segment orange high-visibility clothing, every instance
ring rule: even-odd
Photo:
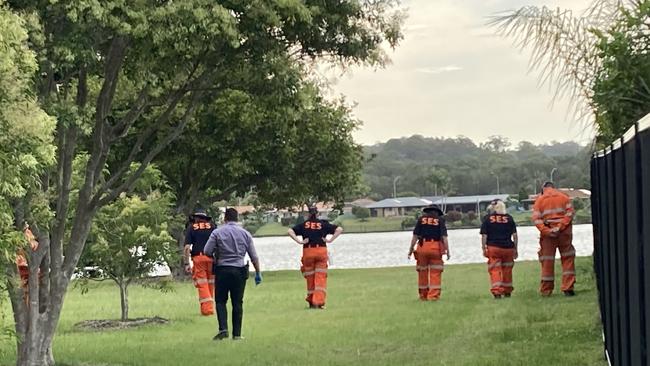
[[[199,297],[200,309],[202,315],[214,315],[214,289],[215,277],[212,269],[213,263],[213,259],[205,255],[201,254],[192,257],[193,264],[192,271],[192,277],[194,285],[197,288]]]
[[[572,290],[575,282],[575,268],[574,264],[575,254],[575,249],[572,244],[572,222],[574,211],[570,198],[566,195],[551,187],[547,187],[537,199],[534,206],[532,220],[540,232],[540,249],[538,253],[542,270],[540,286],[540,293],[547,296],[552,293],[554,286],[554,264],[556,249],[559,249],[563,268],[562,279],[562,291]]]
[[[326,301],[327,287],[328,257],[327,249],[325,245],[319,246],[313,246],[305,245],[303,249],[302,264],[301,271],[306,280],[307,286],[307,294],[306,301],[312,306],[324,306]]]
[[[424,240],[415,253],[416,263],[416,270],[418,273],[418,289],[420,300],[438,300],[441,293],[441,275],[444,269],[444,263],[442,258],[443,250],[443,246],[440,241],[430,240]]]
[[[553,292],[554,286],[554,264],[556,249],[559,249],[562,266],[562,279],[561,290],[566,291],[573,290],[576,279],[575,274],[575,249],[572,243],[572,229],[570,225],[568,228],[560,232],[557,237],[541,236],[540,241],[539,259],[541,263],[542,270],[540,286],[540,294],[547,296]]]
[[[488,244],[487,246],[488,264],[488,271],[490,276],[491,286],[491,293],[494,295],[503,295],[512,293],[514,289],[512,279],[512,272],[514,264],[514,258],[515,248],[504,248]]]
[[[23,289],[23,299],[25,303],[28,303],[29,297],[29,269],[27,259],[28,256],[23,249],[18,249],[15,262],[17,267],[21,282],[21,286]],[[31,230],[27,226],[23,231],[24,237],[29,243],[32,251],[37,251],[39,244]]]

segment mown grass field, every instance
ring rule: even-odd
[[[494,300],[489,293],[487,272],[484,265],[447,265],[443,278],[443,294],[440,302],[421,302],[417,299],[416,273],[412,267],[330,271],[327,311],[306,310],[303,280],[297,270],[265,273],[263,284],[256,288],[249,281],[245,300],[244,341],[211,341],[217,329],[215,318],[200,316],[194,288],[188,283],[177,283],[174,293],[162,294],[151,289],[133,288],[130,296],[132,317],[161,316],[171,320],[170,324],[128,330],[97,332],[75,330],[73,325],[81,320],[119,317],[119,296],[117,290],[106,282],[83,296],[77,289],[68,294],[55,343],[55,356],[61,365],[389,365],[466,365],[470,366],[513,365],[574,365],[603,366],[600,328],[590,258],[578,258],[578,296],[570,299],[557,294],[550,298],[541,298],[536,293],[539,271],[537,262],[518,262],[514,270],[516,289],[511,299]],[[10,355],[1,364],[13,364]],[[5,342],[2,347],[13,347]]]

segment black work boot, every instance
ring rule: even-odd
[[[214,335],[213,340],[221,340],[225,339],[229,337],[229,334],[227,330],[223,330],[225,331],[219,331],[219,332],[215,337]]]
[[[568,291],[564,291],[564,295],[568,297],[571,297],[576,295],[574,290],[566,290]]]

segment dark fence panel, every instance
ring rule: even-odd
[[[619,141],[605,150],[594,155],[591,164],[592,196],[592,209],[594,228],[594,266],[599,293],[598,297],[603,325],[604,343],[607,357],[611,365],[618,366],[638,365],[650,366],[648,354],[650,347],[650,318],[646,304],[650,304],[650,115],[643,119]]]

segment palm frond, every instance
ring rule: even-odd
[[[593,115],[591,102],[593,93],[592,87],[601,64],[598,54],[597,43],[599,42],[598,31],[608,30],[623,10],[637,6],[639,0],[595,0],[583,14],[577,15],[570,10],[554,9],[546,7],[528,6],[515,10],[493,15],[487,23],[496,29],[496,34],[513,39],[516,48],[531,51],[529,66],[531,70],[539,71],[539,86],[549,85],[555,88],[554,99],[569,97],[576,119],[582,120]]]

